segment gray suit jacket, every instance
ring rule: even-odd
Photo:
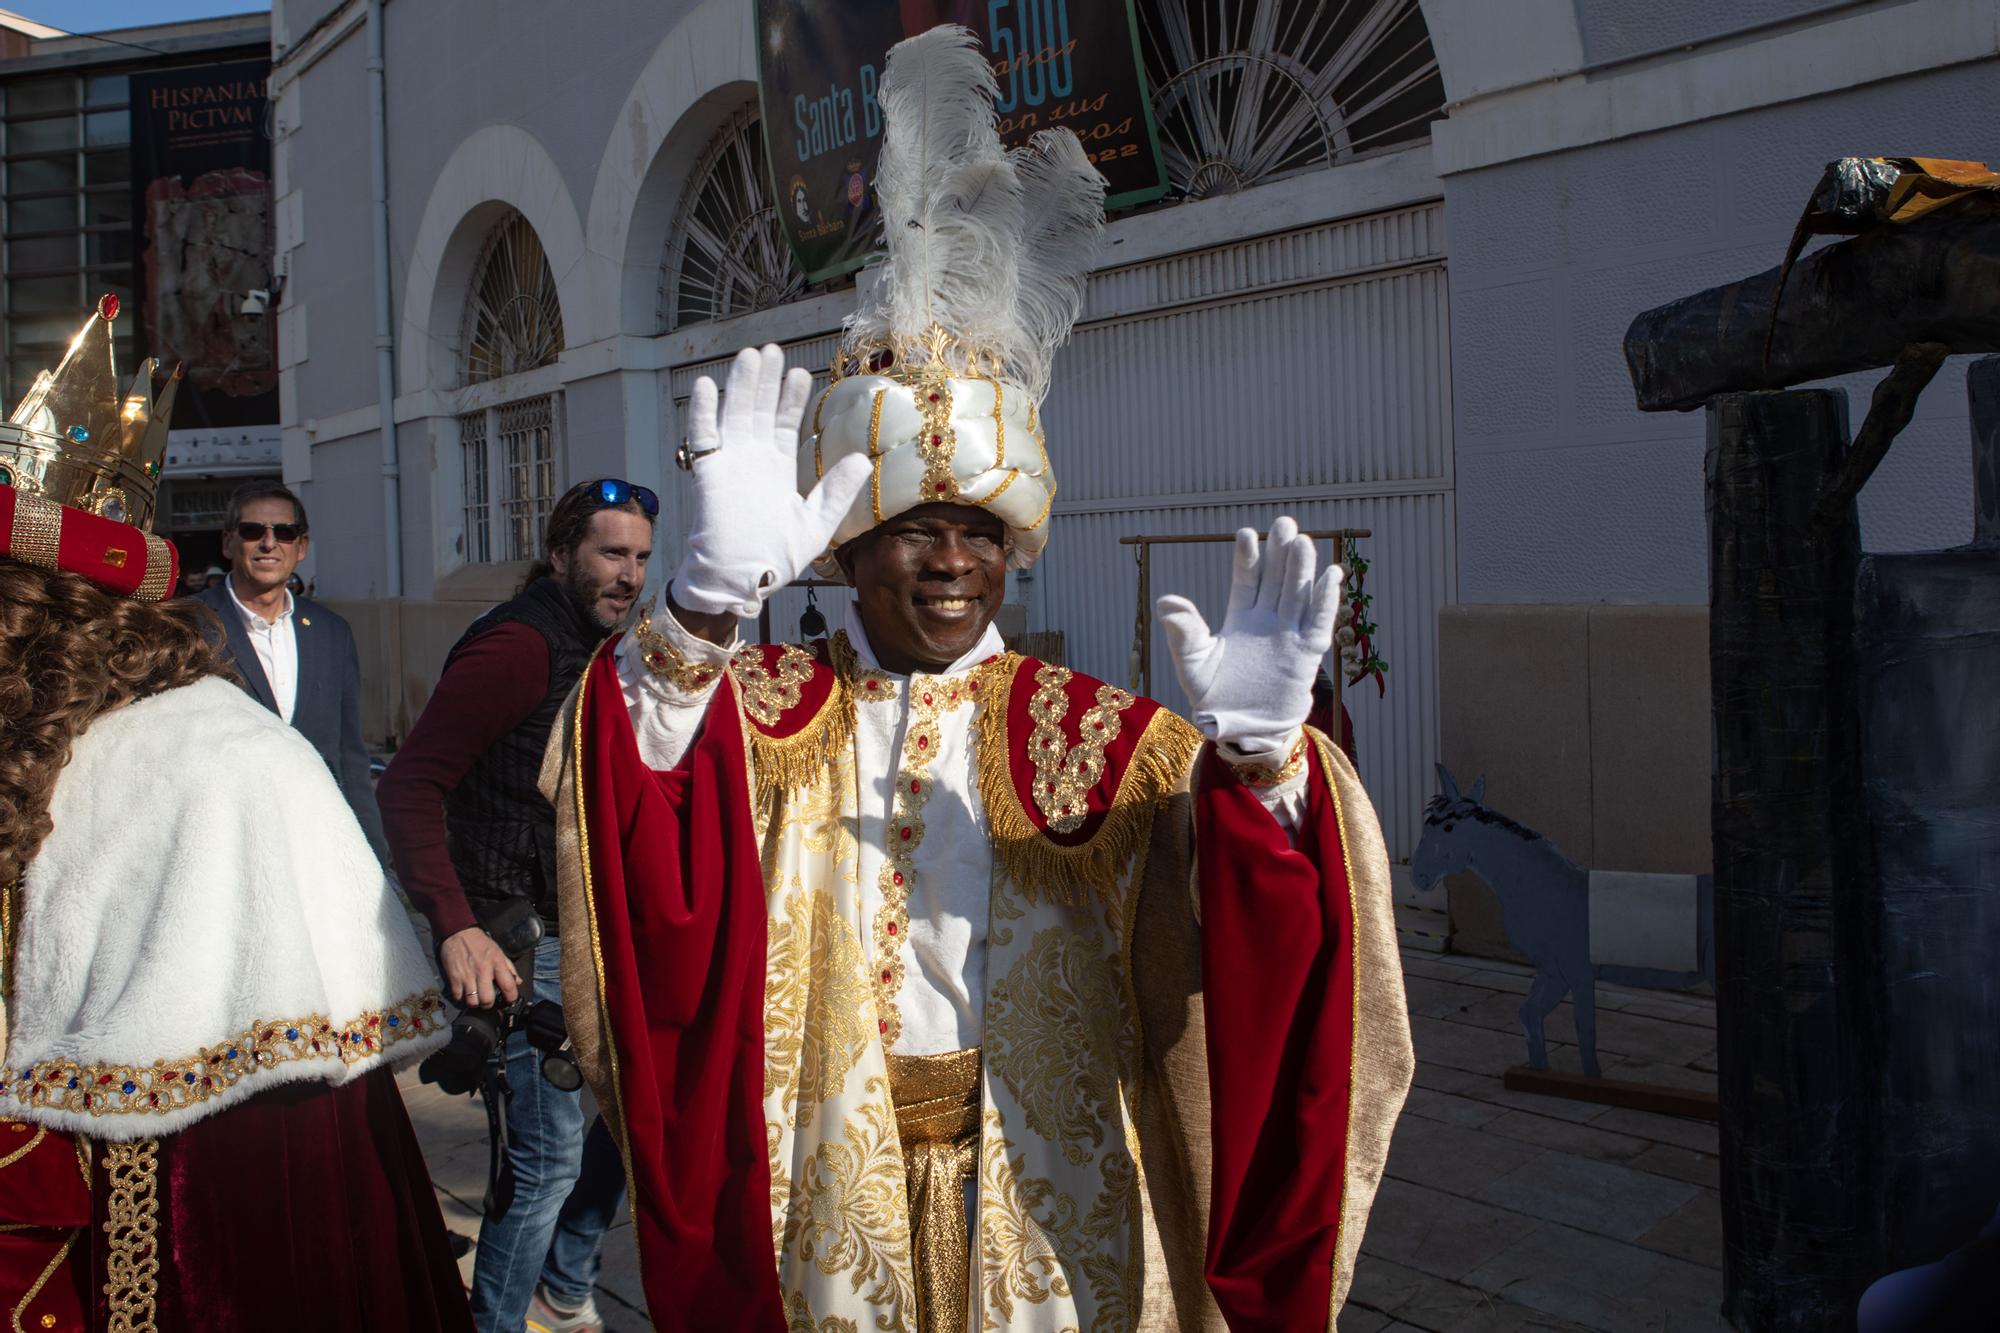
[[[358,654],[352,630],[344,619],[323,604],[297,596],[293,618],[298,660],[298,680],[292,725],[308,739],[328,765],[380,861],[386,867],[391,864],[370,777],[369,757],[360,732]],[[272,712],[278,712],[274,696],[225,582],[197,594],[222,621],[226,634],[226,649],[243,681],[245,690]]]

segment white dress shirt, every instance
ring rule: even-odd
[[[293,623],[294,599],[289,589],[285,590],[283,607],[275,621],[269,621],[243,603],[234,592],[233,579],[225,578],[224,585],[239,615],[272,694],[281,718],[289,725],[293,720],[297,696],[298,658],[295,627]]]

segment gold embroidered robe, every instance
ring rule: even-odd
[[[697,1327],[727,1306],[744,1328],[914,1328],[909,1209],[885,1057],[896,1027],[909,866],[898,845],[922,839],[926,727],[946,708],[974,708],[979,793],[994,849],[987,943],[974,1297],[983,1330],[1223,1329],[1222,1299],[1238,1327],[1281,1327],[1306,1306],[1337,1315],[1412,1065],[1382,845],[1367,799],[1339,752],[1315,735],[1310,749],[1336,920],[1298,973],[1333,992],[1339,1023],[1317,1025],[1315,1067],[1278,1070],[1272,1106],[1229,1107],[1236,1084],[1212,1090],[1200,911],[1232,913],[1254,941],[1257,857],[1304,858],[1216,761],[1198,765],[1200,736],[1156,703],[1011,653],[912,700],[877,911],[862,919],[853,746],[857,692],[885,687],[834,649],[746,648],[711,702],[698,746],[672,774],[643,770],[607,656],[591,668],[552,744],[544,780],[561,817],[565,968],[572,1037],[627,1150],[649,1300],[657,1327]],[[1275,1112],[1332,1161],[1331,1187],[1293,1208],[1254,1143],[1215,1154],[1212,1126],[1221,1114],[1238,1146],[1263,1136],[1242,1128]],[[745,1141],[761,1138],[766,1250],[751,1258],[741,1191],[760,1180]],[[1198,822],[1213,826],[1202,858],[1218,881],[1245,880],[1233,902],[1192,892]],[[1217,969],[1209,981],[1255,995],[1258,959]],[[1214,1236],[1209,1181],[1221,1162],[1231,1222]],[[1339,1114],[1291,1106],[1320,1084],[1339,1085]],[[1229,1046],[1277,1051],[1288,1038],[1246,1033]]]

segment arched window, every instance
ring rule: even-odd
[[[466,313],[466,384],[481,383],[554,363],[564,347],[563,321],[553,276],[539,237],[523,214],[511,210],[490,232],[474,269],[475,277]]]
[[[1418,0],[1247,0],[1239,4],[1213,4],[1200,0],[1140,0],[1140,32],[1162,152],[1174,191],[1190,199],[1225,194],[1276,177],[1335,164],[1361,154],[1427,138],[1431,121],[1443,113],[1443,85]]]
[[[805,289],[804,276],[781,229],[771,188],[757,102],[753,99],[737,110],[710,141],[691,171],[669,234],[661,275],[661,325],[666,330],[776,306],[798,298]]]
[[[480,395],[486,405],[458,414],[466,561],[531,560],[538,552],[543,524],[561,488],[560,395],[548,386],[546,376],[525,377],[555,363],[565,346],[562,316],[554,278],[539,238],[524,215],[510,209],[490,230],[473,270],[465,316],[465,385],[493,387]]]

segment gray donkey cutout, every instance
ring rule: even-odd
[[[1445,876],[1467,870],[1485,880],[1500,899],[1506,936],[1535,966],[1535,974],[1519,1013],[1528,1046],[1530,1068],[1547,1069],[1544,1021],[1567,994],[1571,997],[1584,1075],[1601,1076],[1595,1041],[1595,978],[1591,957],[1589,872],[1573,862],[1542,835],[1483,805],[1484,776],[1462,795],[1454,776],[1442,764],[1436,766],[1441,791],[1426,806],[1423,834],[1410,866],[1416,889],[1427,892]]]

